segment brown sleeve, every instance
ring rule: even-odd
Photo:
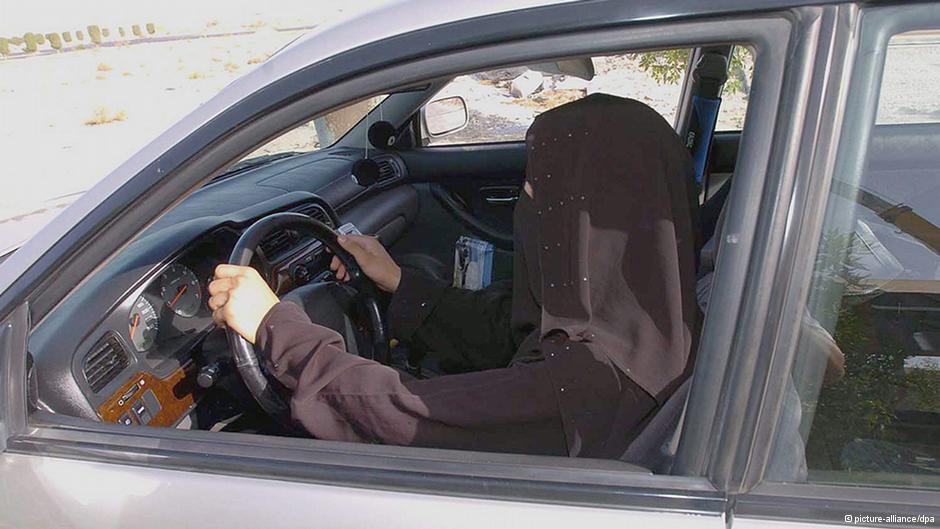
[[[333,331],[312,323],[298,306],[282,302],[270,310],[258,330],[258,345],[273,375],[294,392],[290,403],[294,418],[314,436],[323,439],[434,447],[565,455],[567,447],[553,387],[544,363],[539,362],[480,372],[419,380],[373,361],[346,353],[341,336]]]
[[[445,282],[416,270],[403,269],[401,282],[388,307],[387,316],[391,337],[418,346],[438,361],[445,372],[458,372],[491,369],[508,365],[516,351],[517,346],[511,333],[512,291],[510,282],[497,282],[482,290],[473,291],[452,287]]]
[[[399,286],[390,301],[387,312],[388,325],[391,337],[404,341],[409,341],[435,308],[447,290],[452,288],[444,281],[414,269],[402,268]]]

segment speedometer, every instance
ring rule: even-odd
[[[153,306],[145,297],[141,296],[136,301],[131,311],[128,322],[129,334],[131,341],[136,349],[142,352],[150,349],[154,342],[158,333],[158,316]]]
[[[200,282],[192,271],[187,267],[181,264],[173,264],[167,268],[161,277],[161,295],[168,308],[180,316],[185,317],[192,317],[197,313],[201,305],[202,289]]]

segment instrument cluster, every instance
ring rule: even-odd
[[[157,265],[143,264],[147,269],[146,276],[124,295],[80,345],[73,361],[73,372],[91,406],[102,420],[113,423],[171,426],[181,420],[196,403],[195,378],[197,359],[194,355],[202,349],[202,342],[215,327],[208,304],[208,288],[218,264],[227,262],[240,234],[235,228],[219,227],[188,244],[165,262]],[[269,277],[280,261],[271,262],[263,254],[254,256],[251,265]],[[287,249],[290,256],[303,256],[303,243]],[[143,268],[135,268],[128,273],[140,273]]]
[[[218,264],[227,262],[240,234],[238,229],[225,226],[217,228],[194,240],[161,264],[141,263],[140,267],[127,270],[132,274],[147,274],[135,287],[124,293],[120,302],[109,310],[95,330],[82,341],[73,360],[73,373],[89,401],[101,417],[114,415],[118,420],[125,411],[120,396],[129,380],[152,375],[157,382],[169,380],[193,365],[193,352],[199,349],[200,343],[215,327],[208,304],[208,286]],[[299,286],[296,282],[285,282],[281,271],[295,270],[301,267],[310,272],[311,280],[328,269],[323,259],[328,259],[321,244],[308,238],[292,240],[281,232],[268,237],[275,242],[289,242],[279,246],[281,253],[260,251],[250,263],[281,290]],[[271,249],[273,243],[267,239],[259,245],[259,250]]]
[[[203,303],[209,276],[202,274],[204,279],[200,279],[190,265],[179,263],[173,263],[134,301],[127,317],[126,331],[128,340],[136,353],[157,362],[172,355],[189,337],[193,338],[211,326],[211,313]]]
[[[208,296],[207,287],[217,265],[226,261],[240,233],[234,230],[223,226],[193,241],[165,262],[156,266],[144,263],[141,267],[128,269],[129,274],[141,273],[145,266],[149,273],[133,288],[124,294],[122,300],[109,311],[96,329],[83,340],[73,358],[73,373],[90,404],[101,418],[110,422],[169,425],[173,423],[192,405],[193,395],[190,382],[194,350],[215,326],[207,302]],[[131,405],[141,405],[140,395],[146,395],[151,405],[138,412],[131,409]]]
[[[165,269],[148,291],[138,297],[131,309],[128,319],[128,331],[130,342],[137,352],[146,352],[153,348],[160,334],[160,321],[172,323],[176,318],[186,319],[195,317],[206,308],[202,304],[205,293],[206,283],[198,278],[195,272],[188,265],[175,263]],[[159,308],[155,307],[154,300]]]
[[[211,235],[196,242],[168,264],[140,290],[133,293],[117,312],[122,315],[120,329],[112,329],[120,334],[131,351],[137,358],[152,369],[158,369],[169,360],[177,359],[190,350],[213,326],[211,314],[207,304],[208,296],[207,287],[216,265],[226,261],[237,236],[234,231],[218,230]],[[183,362],[169,362],[175,367]]]

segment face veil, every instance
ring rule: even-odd
[[[691,190],[692,166],[689,154],[670,125],[654,110],[638,101],[600,94],[596,94],[541,114],[530,128],[526,138],[528,157],[526,181],[533,194],[521,193],[514,217],[515,259],[513,331],[530,333],[521,348],[530,347],[557,332],[605,357],[657,400],[677,384],[687,366],[697,314],[694,296],[695,267],[694,196]]]

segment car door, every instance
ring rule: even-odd
[[[526,155],[524,142],[508,142],[499,144],[467,145],[418,148],[400,151],[400,155],[407,168],[409,182],[418,193],[419,215],[400,241],[390,249],[393,256],[407,264],[413,255],[431,256],[436,262],[436,267],[444,277],[452,277],[456,241],[463,236],[490,242],[494,248],[493,278],[497,280],[512,277],[512,219],[514,207],[525,175]]]
[[[759,348],[767,357],[764,383],[759,385],[772,401],[763,405],[750,449],[751,465],[740,471],[741,492],[735,502],[734,527],[774,527],[783,521],[818,526],[924,527],[940,522],[940,365],[935,337],[940,324],[937,305],[940,178],[940,127],[936,59],[940,54],[940,5],[935,2],[852,9],[844,20],[858,22],[858,29],[832,35],[843,51],[815,75],[829,79],[830,87],[818,100],[818,114],[824,118],[813,141],[803,143],[804,158],[817,160],[797,172],[790,231],[775,267],[779,270],[775,286],[768,288],[770,315]],[[796,451],[804,452],[806,465],[798,479],[785,479],[777,472]]]
[[[619,461],[593,461],[328,442],[243,434],[120,426],[51,413],[38,404],[28,406],[29,366],[27,334],[93,272],[178,199],[244,153],[304,119],[353,100],[432,77],[538,60],[550,53],[575,55],[600,51],[655,48],[732,41],[758,44],[755,88],[736,170],[738,186],[746,194],[774,187],[785,164],[778,160],[767,173],[774,131],[791,131],[798,121],[778,116],[778,108],[794,104],[783,80],[806,69],[820,40],[798,43],[797,35],[817,33],[833,23],[832,8],[676,20],[685,7],[641,6],[624,11],[620,3],[551,6],[487,16],[487,27],[502,28],[497,34],[478,31],[480,11],[455,11],[472,22],[441,18],[438,25],[371,43],[358,41],[343,25],[280,53],[269,67],[235,84],[122,167],[63,214],[61,225],[51,226],[4,264],[0,312],[6,324],[0,332],[0,367],[5,398],[0,419],[5,446],[0,459],[0,524],[12,527],[218,525],[234,527],[331,525],[335,526],[400,525],[409,527],[538,525],[548,527],[661,525],[671,527],[725,527],[728,504],[721,468],[735,460],[723,448],[740,430],[734,411],[718,396],[737,387],[741,380],[728,377],[729,326],[736,322],[753,239],[759,208],[749,205],[729,215],[728,227],[742,233],[718,269],[728,288],[716,299],[724,309],[710,314],[699,353],[674,473],[660,476]],[[384,13],[382,27],[411,24],[414,5]],[[720,425],[723,435],[712,437],[696,424]],[[273,80],[264,78],[269,71],[293,72]],[[324,42],[346,44],[333,52]],[[435,3],[419,5],[434,13]]]
[[[426,192],[441,205],[450,216],[450,221],[459,223],[478,236],[487,238],[502,249],[512,250],[512,212],[525,176],[526,154],[524,140],[494,144],[441,146],[411,149],[400,153],[409,170],[409,178],[415,183],[427,183]]]

